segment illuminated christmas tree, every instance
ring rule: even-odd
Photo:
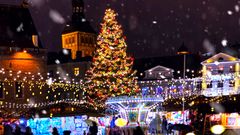
[[[104,107],[104,104],[108,97],[120,96],[127,95],[131,95],[137,93],[139,89],[135,75],[135,73],[132,69],[134,59],[132,57],[128,57],[126,53],[127,46],[125,40],[126,39],[123,35],[123,31],[122,31],[121,27],[116,20],[116,13],[111,9],[107,9],[104,17],[100,33],[97,39],[97,47],[95,53],[93,57],[93,61],[92,65],[86,74],[84,93],[87,100],[91,104],[95,107]]]

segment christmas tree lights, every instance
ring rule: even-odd
[[[107,9],[104,16],[103,21],[100,33],[97,39],[97,47],[93,59],[92,65],[86,74],[85,86],[84,90],[87,100],[94,106],[100,107],[104,107],[104,104],[108,97],[112,97],[124,95],[131,95],[139,92],[139,89],[135,75],[136,72],[132,71],[133,59],[132,57],[128,57],[126,53],[127,48],[126,41],[125,43],[126,38],[123,34],[121,27],[116,20],[116,13],[111,9]]]

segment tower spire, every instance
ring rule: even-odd
[[[72,12],[72,21],[80,21],[85,18],[84,9],[84,4],[83,0],[72,0],[72,9],[73,7]]]

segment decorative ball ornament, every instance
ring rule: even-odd
[[[218,134],[222,134],[225,130],[225,127],[221,125],[215,125],[210,128],[211,132],[218,135]]]
[[[115,120],[115,125],[119,127],[122,127],[126,126],[128,122],[126,120],[122,118],[117,118],[119,119]]]
[[[130,89],[128,87],[126,90],[126,93],[129,93],[130,91]]]

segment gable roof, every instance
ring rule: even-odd
[[[0,47],[10,47],[29,48],[36,48],[36,46],[34,46],[33,42],[32,35],[38,35],[37,31],[34,24],[29,10],[27,7],[14,5],[5,5],[1,4],[0,7],[0,34],[1,32],[0,39]],[[42,46],[40,42],[40,40],[38,40],[38,46],[37,48],[42,48]]]
[[[88,21],[72,21],[68,23],[65,27],[62,33],[63,34],[64,34],[77,31],[89,33],[96,34],[95,30],[94,30]]]
[[[236,61],[239,59],[237,58],[224,53],[219,53],[215,55],[200,63],[203,65],[205,64],[214,63],[216,61],[226,62],[227,61]]]
[[[172,71],[174,70],[163,66],[157,65],[159,66],[156,66],[150,69],[145,71],[145,72],[158,71]]]

